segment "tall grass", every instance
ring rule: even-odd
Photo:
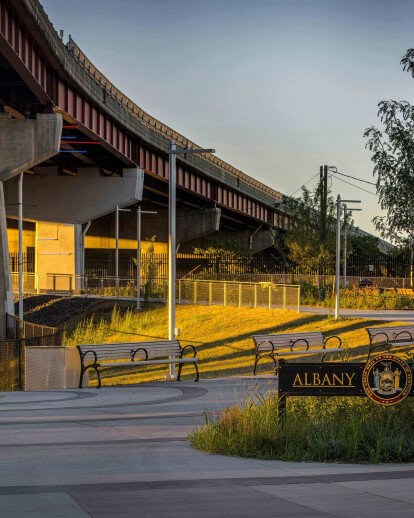
[[[414,461],[414,401],[406,400],[392,407],[382,407],[365,398],[353,397],[309,398],[289,398],[282,426],[278,416],[278,404],[276,396],[269,393],[268,397],[251,398],[245,406],[237,405],[226,409],[217,417],[205,414],[206,423],[191,434],[190,439],[195,448],[213,453],[244,457],[290,461],[341,462],[370,463],[410,462]]]
[[[399,310],[408,309],[414,309],[414,297],[409,295],[402,295],[390,290],[381,291],[377,288],[342,287],[340,290],[340,303],[342,308],[355,309],[389,309]],[[332,286],[326,286],[326,297],[322,300],[320,289],[311,283],[301,283],[301,304],[305,305],[325,307],[333,307],[335,303]]]

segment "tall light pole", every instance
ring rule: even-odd
[[[19,320],[23,321],[24,317],[23,298],[23,181],[24,173],[20,173],[18,180],[18,240],[19,244],[18,255],[18,264],[19,298]]]
[[[344,205],[344,240],[343,261],[343,282],[344,286],[347,286],[347,219],[348,211],[360,211],[363,209],[357,208],[352,208],[347,207],[346,202]]]
[[[169,160],[169,226],[168,249],[168,324],[169,340],[175,340],[175,295],[176,273],[176,154],[185,154],[215,153],[215,149],[177,149],[175,141],[170,141]],[[170,364],[169,378],[175,378],[175,364]]]
[[[141,285],[140,281],[141,273],[141,214],[157,214],[157,211],[142,211],[140,206],[138,206],[137,213],[137,290],[136,311],[141,311],[140,300],[140,293]]]
[[[337,197],[337,225],[336,248],[336,260],[335,293],[335,318],[339,318],[339,302],[340,296],[339,292],[340,288],[340,245],[341,233],[340,229],[341,223],[341,203],[361,203],[361,200],[342,200],[340,194]]]

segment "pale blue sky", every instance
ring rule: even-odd
[[[372,181],[372,164],[362,135],[365,128],[377,122],[377,102],[386,99],[414,101],[414,80],[402,70],[399,61],[407,49],[414,46],[414,2],[403,0],[259,0],[255,2],[242,0],[179,0],[174,2],[163,0],[148,2],[128,0],[41,0],[55,28],[65,30],[65,42],[69,33],[92,61],[120,89],[145,110],[202,146],[217,148],[217,155],[257,179],[286,194],[291,194],[318,172],[321,164],[336,165],[339,171]],[[356,223],[366,231],[375,231],[370,219],[380,213],[376,197],[334,180],[332,187],[334,195],[361,199],[363,211],[354,215]],[[376,187],[358,184],[374,193]],[[314,188],[316,179],[308,185]]]

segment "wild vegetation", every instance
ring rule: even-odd
[[[292,461],[375,463],[388,462],[414,462],[414,436],[412,432],[414,424],[414,401],[408,399],[392,407],[382,407],[366,398],[351,397],[319,398],[288,398],[284,420],[279,419],[277,398],[270,392],[267,396],[256,396],[239,405],[225,409],[217,416],[205,414],[205,426],[197,428],[189,438],[195,448],[212,453],[253,458]]]
[[[404,295],[391,290],[382,290],[378,288],[359,288],[351,287],[341,287],[340,294],[340,304],[341,308],[368,310],[378,310],[382,309],[391,310],[397,310],[414,309],[414,295]],[[332,285],[324,287],[324,291],[311,283],[301,282],[301,304],[311,306],[334,308],[335,304],[335,299]]]

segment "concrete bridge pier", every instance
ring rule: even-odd
[[[3,182],[12,178],[59,153],[62,125],[62,116],[55,114],[39,114],[37,119],[12,119],[10,113],[0,113],[0,155],[1,159],[0,166],[0,338],[6,338],[6,313],[14,315],[13,291],[10,270],[5,198]],[[17,214],[17,203],[14,208]],[[17,199],[17,185],[15,195]]]
[[[195,239],[214,233],[219,229],[221,212],[221,208],[205,208],[203,209],[178,209],[176,219],[176,238],[177,244],[182,244]],[[156,235],[156,242],[168,243],[168,213],[164,210],[158,210],[156,215],[143,215],[142,222],[142,229],[143,239],[148,239]]]

